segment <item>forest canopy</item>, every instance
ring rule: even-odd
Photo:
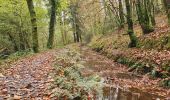
[[[86,43],[90,42],[93,37],[96,36],[105,34],[110,33],[117,30],[125,29],[130,38],[129,47],[137,47],[138,43],[138,37],[139,35],[135,33],[133,27],[138,23],[141,27],[143,35],[148,34],[154,31],[156,24],[155,17],[157,17],[157,13],[162,13],[167,14],[169,20],[169,7],[166,0],[120,0],[59,0],[0,0],[0,50],[7,49],[11,54],[18,51],[33,50],[34,52],[38,52],[47,48],[53,48],[75,42],[79,42]]]

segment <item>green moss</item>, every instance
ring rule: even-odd
[[[143,33],[146,34],[150,33],[154,31],[154,27],[152,25],[148,24],[146,24],[145,26],[144,24]]]
[[[128,59],[123,57],[119,57],[117,60],[117,62],[123,64],[127,65],[129,62],[129,60]]]

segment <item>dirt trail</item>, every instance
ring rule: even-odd
[[[4,75],[0,75],[0,100],[12,99],[19,100],[55,100],[57,99],[52,99],[50,98],[52,91],[48,90],[51,83],[53,83],[54,79],[50,76],[50,73],[53,73],[54,69],[52,66],[53,64],[56,60],[55,59],[57,55],[57,50],[52,50],[47,52],[46,52],[34,55],[35,56],[28,57],[11,64],[11,67],[2,74]],[[85,47],[83,47],[81,52],[82,56],[82,60],[86,61],[85,62],[84,66],[87,66],[80,72],[82,72],[84,76],[89,76],[87,75],[95,74],[99,75],[104,78],[104,82],[108,84],[109,85],[104,91],[104,96],[109,97],[108,95],[114,96],[117,92],[117,99],[114,100],[149,100],[159,98],[163,98],[168,97],[168,90],[159,87],[157,84],[159,80],[153,80],[148,77],[150,76],[139,76],[134,74],[127,71],[127,67],[117,63],[110,60],[106,57],[99,54]],[[112,90],[110,90],[110,85],[115,86]],[[62,48],[61,51],[65,51]],[[139,99],[133,99],[137,97]],[[110,91],[112,91],[112,95],[111,93]],[[110,99],[108,100],[112,100],[114,99]],[[124,99],[121,98],[123,97]]]
[[[14,99],[18,100],[22,99],[27,100],[33,99],[38,100],[44,100],[48,98],[49,95],[50,97],[50,91],[48,91],[49,85],[52,80],[52,79],[49,75],[49,73],[54,69],[51,66],[55,58],[55,51],[48,51],[50,52],[41,53],[18,61],[10,65],[11,66],[10,69],[6,70],[4,75],[1,75],[0,78],[0,100],[9,99]]]

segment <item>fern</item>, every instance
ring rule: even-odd
[[[97,75],[95,75],[87,77],[83,77],[80,70],[85,67],[83,64],[80,53],[77,52],[73,50],[68,49],[64,49],[64,50],[59,52],[57,58],[57,62],[54,66],[57,74],[55,77],[55,84],[57,88],[60,88],[54,91],[55,96],[62,98],[63,96],[67,96],[68,98],[72,99],[76,97],[80,97],[83,99],[87,99],[87,96],[90,94],[96,93],[101,94],[102,92],[103,85],[99,76]]]

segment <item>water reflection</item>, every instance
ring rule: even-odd
[[[162,100],[165,98],[157,95],[156,95],[141,91],[141,90],[133,88],[125,89],[122,88],[118,85],[108,85],[104,87],[103,90],[103,95],[98,95],[95,100]]]

